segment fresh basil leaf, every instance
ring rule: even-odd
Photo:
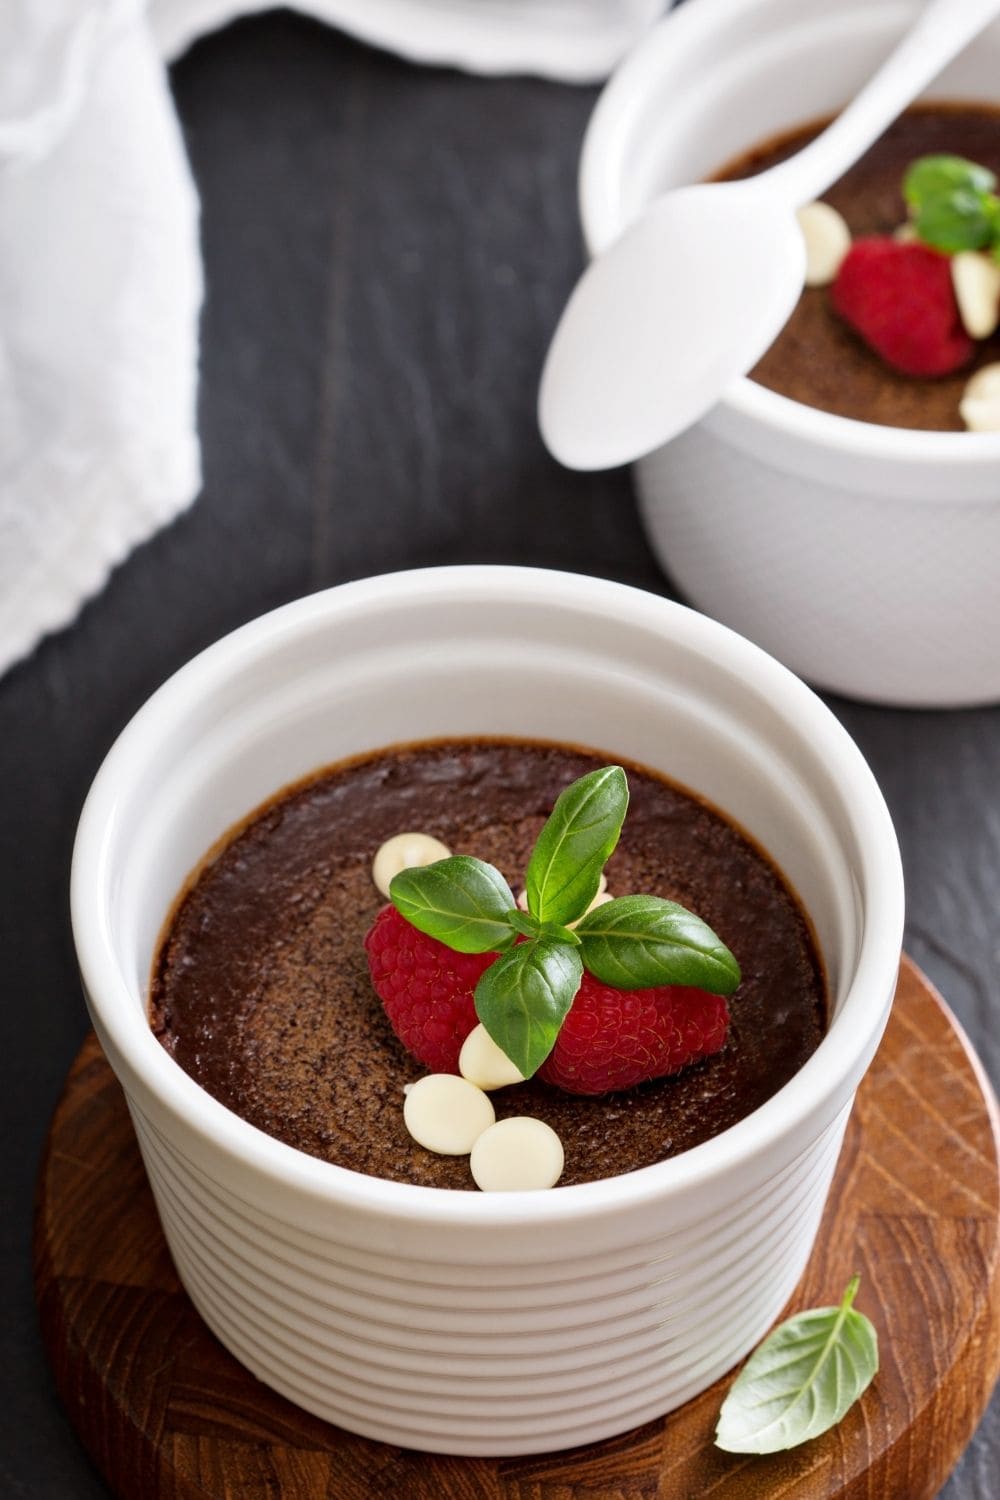
[[[965,190],[977,193],[989,193],[996,187],[996,178],[993,172],[978,164],[957,156],[939,153],[921,157],[910,164],[904,176],[903,195],[908,204],[918,206],[931,198],[944,196],[953,191]]]
[[[740,1453],[771,1453],[791,1448],[823,1433],[836,1424],[867,1387],[879,1368],[877,1333],[870,1321],[852,1308],[860,1280],[856,1275],[847,1286],[840,1306],[807,1310],[785,1321],[767,1337],[750,1358],[727,1395],[719,1415],[715,1444],[726,1451]]]
[[[635,895],[604,902],[576,925],[585,968],[604,983],[623,989],[638,989],[664,985],[692,986],[717,994],[730,995],[740,982],[740,968],[734,956],[705,922],[679,904],[653,896]]]
[[[579,946],[580,940],[573,930],[563,925],[552,922],[540,922],[530,914],[517,908],[506,913],[506,919],[509,925],[521,936],[529,939],[539,937],[550,939],[568,944],[573,947]]]
[[[537,936],[549,939],[576,947],[580,946],[580,940],[574,929],[554,922],[538,923]]]
[[[525,878],[529,911],[541,921],[566,925],[584,913],[597,891],[602,868],[617,844],[628,803],[628,785],[622,767],[610,766],[593,771],[573,783],[562,792],[540,834],[529,861]]]
[[[986,248],[994,242],[997,226],[996,209],[997,201],[992,191],[996,184],[995,174],[980,165],[955,156],[935,155],[920,159],[911,165],[904,178],[903,193],[911,211],[912,222],[920,240],[945,253]]]
[[[946,254],[954,254],[960,251],[984,249],[993,242],[993,223],[988,204],[981,196],[962,191],[951,194],[947,199],[932,200],[915,211],[912,221],[919,239],[929,246]]]
[[[506,920],[518,935],[528,938],[532,938],[538,935],[539,924],[530,914],[515,907],[506,913]]]
[[[578,949],[545,937],[521,944],[495,962],[482,974],[475,991],[475,1010],[486,1031],[526,1078],[533,1075],[549,1055],[581,982],[583,972]]]
[[[390,899],[399,912],[415,927],[459,952],[480,953],[505,949],[515,941],[516,935],[506,915],[515,905],[513,896],[501,873],[485,862],[465,855],[450,857],[425,866],[403,870],[392,879],[389,889]]]

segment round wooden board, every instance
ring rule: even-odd
[[[1000,1304],[1000,1190],[997,1106],[989,1084],[951,1015],[920,972],[905,959],[885,1041],[859,1093],[814,1255],[788,1311],[838,1300],[852,1271],[863,1276],[858,1305],[878,1326],[882,1365],[874,1384],[838,1428],[802,1448],[764,1458],[727,1456],[711,1446],[715,1420],[729,1378],[673,1414],[614,1440],[560,1454],[497,1461],[428,1456],[356,1438],[300,1411],[247,1373],[208,1332],[180,1287],[165,1246],[120,1089],[92,1035],[74,1063],[52,1124],[39,1182],[35,1239],[35,1281],[43,1334],[62,1399],[79,1434],[115,1494],[129,1500],[229,1500],[400,1497],[406,1500],[611,1500],[615,1497],[817,1500],[833,1497],[934,1497],[974,1430],[1000,1369],[996,1330]]]

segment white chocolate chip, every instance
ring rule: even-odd
[[[805,204],[797,213],[798,222],[805,241],[807,263],[804,283],[812,288],[832,283],[851,245],[851,233],[843,217],[829,204],[818,201]]]
[[[964,396],[977,400],[1000,400],[1000,362],[992,362],[981,367],[971,375],[965,386]]]
[[[467,1080],[452,1074],[430,1074],[416,1081],[404,1100],[404,1122],[411,1135],[421,1146],[442,1155],[462,1155],[470,1152],[477,1139],[496,1120],[493,1105],[485,1093]]]
[[[420,832],[404,832],[391,837],[382,844],[376,853],[372,866],[372,878],[376,886],[383,895],[388,897],[390,881],[403,870],[427,865],[449,857],[451,852],[442,842],[431,836]]]
[[[989,256],[979,251],[961,251],[951,257],[951,270],[952,282],[963,326],[970,337],[977,339],[987,338],[995,331],[1000,320],[1000,265]]]
[[[917,242],[919,238],[915,224],[911,221],[905,221],[894,230],[892,238],[898,243],[908,244]]]
[[[959,404],[960,415],[968,431],[988,433],[1000,431],[1000,400],[978,400],[963,398]]]
[[[462,1076],[482,1090],[491,1090],[524,1081],[524,1076],[492,1038],[483,1025],[478,1024],[463,1043],[459,1057],[459,1070]]]
[[[516,905],[522,912],[527,912],[528,908],[528,899],[526,889],[522,889],[519,893],[516,899]]]
[[[563,1146],[558,1134],[542,1121],[526,1115],[501,1120],[484,1131],[475,1142],[470,1157],[470,1168],[477,1186],[484,1191],[512,1191],[545,1189],[553,1187],[561,1175],[564,1164]]]
[[[995,362],[979,368],[969,379],[965,387],[959,406],[960,413],[968,430],[983,432],[1000,431],[1000,363]]]

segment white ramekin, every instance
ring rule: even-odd
[[[785,398],[742,378],[694,428],[635,464],[635,477],[646,531],[661,563],[693,603],[750,637],[817,685],[855,696],[905,705],[957,706],[1000,699],[1000,434],[914,432],[838,418]],[[588,250],[599,254],[661,190],[704,177],[746,148],[782,130],[837,111],[857,90],[919,10],[923,0],[695,0],[667,16],[622,64],[600,97],[585,138],[580,179],[581,211]],[[1000,101],[1000,21],[940,75],[927,97]]]
[[[81,818],[73,864],[71,916],[92,1021],[126,1094],[170,1248],[187,1291],[213,1331],[260,1378],[304,1407],[351,1431],[411,1447],[462,1454],[526,1454],[599,1439],[652,1419],[698,1393],[743,1357],[782,1309],[808,1258],[855,1089],[874,1052],[888,1014],[900,954],[903,898],[898,847],[883,799],[857,748],[811,690],[753,645],[689,609],[613,583],[540,570],[480,567],[425,570],[348,584],[286,606],[219,641],[170,679],[127,726],[98,773]],[[315,768],[362,751],[425,737],[498,733],[571,741],[665,771],[727,811],[771,852],[807,904],[829,973],[834,1019],[818,1050],[789,1085],[739,1125],[678,1158],[609,1180],[542,1193],[451,1192],[371,1179],[302,1154],[256,1130],[216,1102],[174,1063],[149,1031],[144,1000],[155,941],[177,889],[212,841],[277,789]]]

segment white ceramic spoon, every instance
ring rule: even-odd
[[[569,467],[589,471],[635,460],[685,429],[708,410],[731,381],[754,366],[791,314],[803,286],[805,249],[794,212],[841,176],[924,87],[1000,10],[1000,0],[930,0],[896,49],[840,116],[820,136],[792,158],[745,181],[685,186],[663,195],[585,271],[570,298],[549,349],[539,393],[539,424],[551,454]]]

